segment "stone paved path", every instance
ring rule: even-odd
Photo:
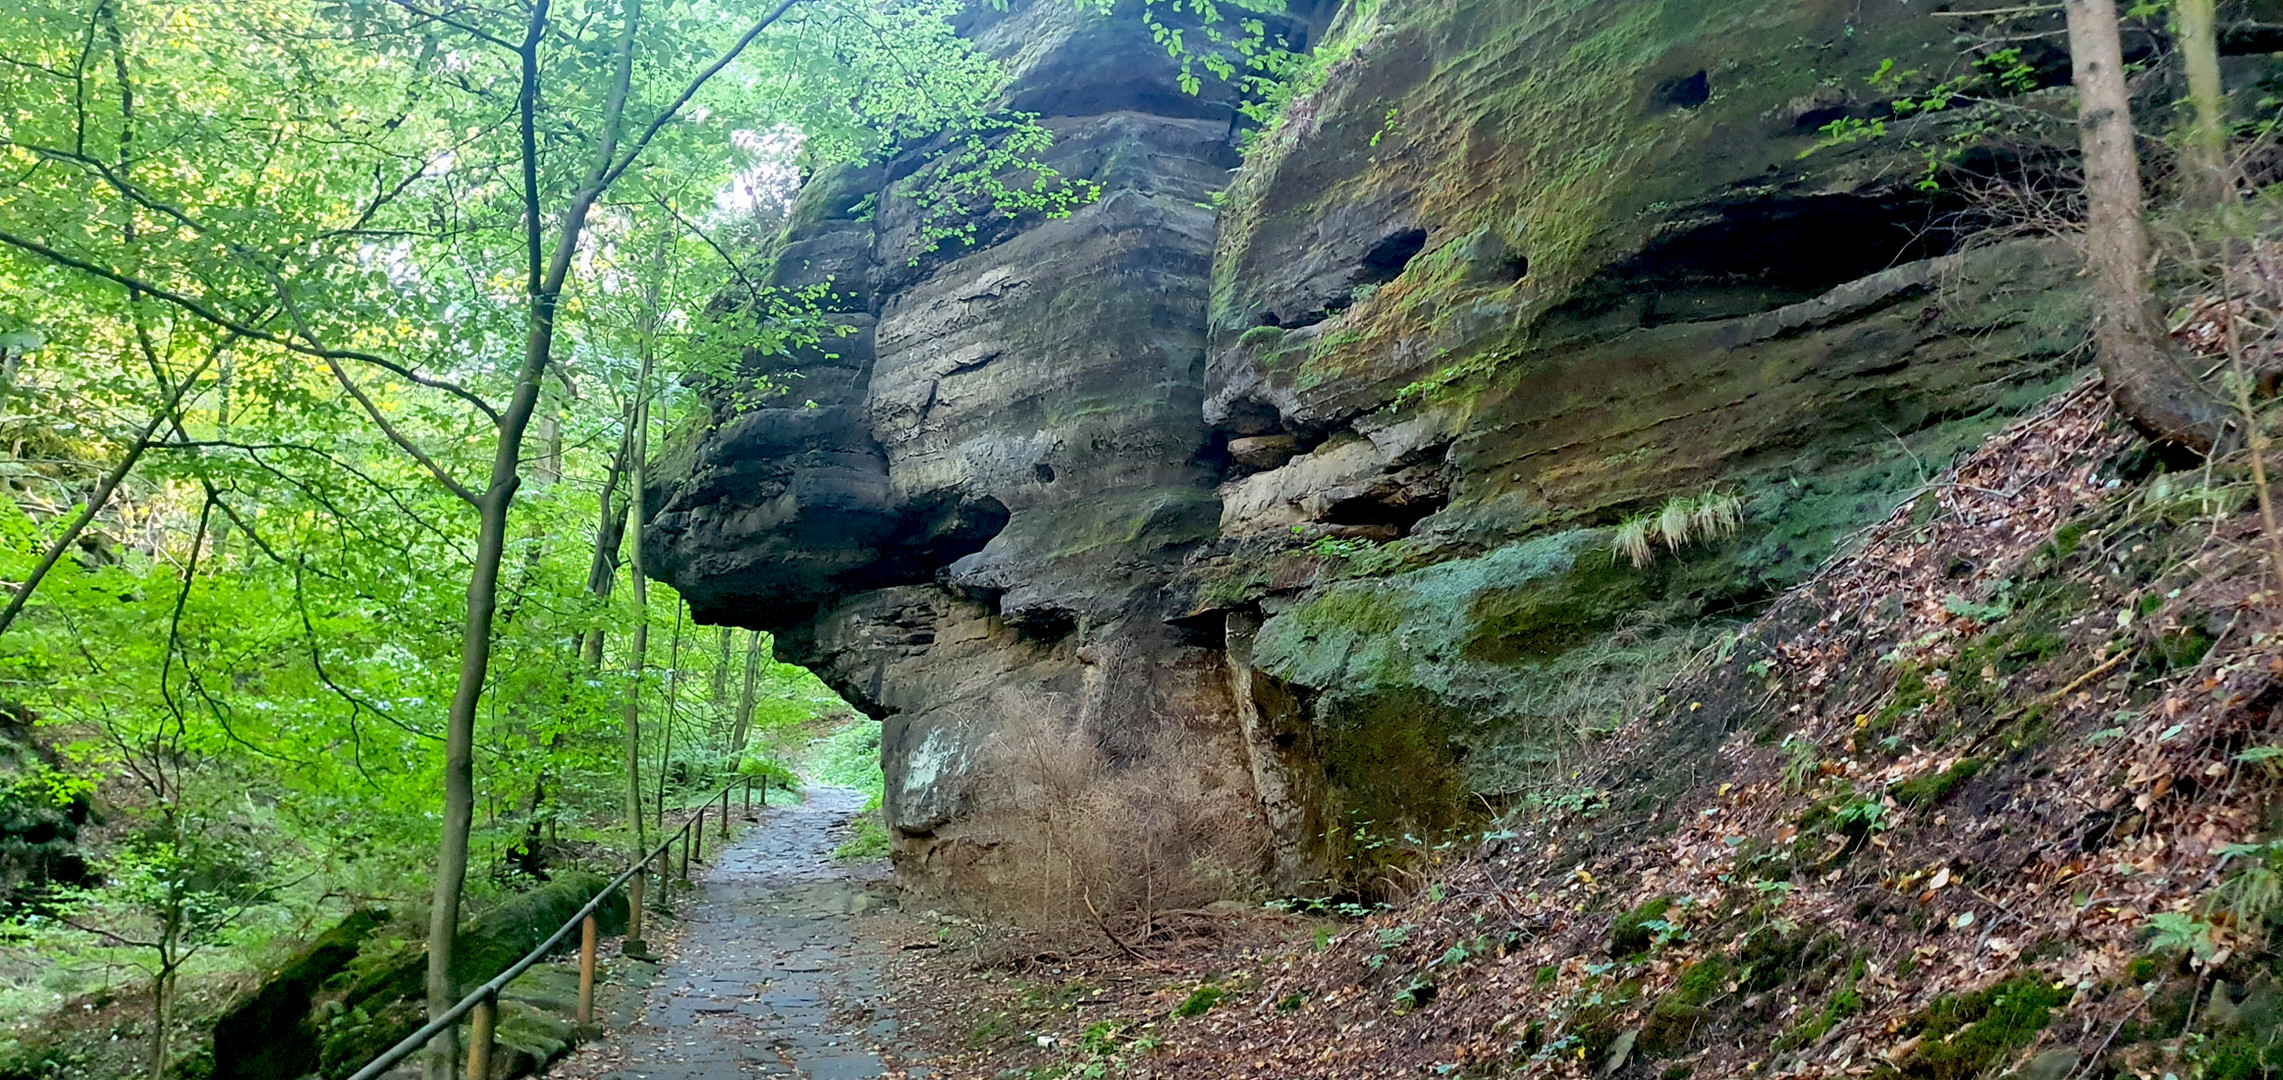
[[[639,1022],[563,1062],[551,1075],[626,1080],[737,1080],[766,1077],[841,1080],[929,1075],[925,1068],[905,1068],[897,1023],[879,1003],[879,976],[858,941],[854,918],[879,907],[886,866],[876,863],[852,868],[831,858],[864,801],[860,792],[812,787],[798,806],[769,808],[701,872],[692,867],[693,893],[674,898],[680,916]]]

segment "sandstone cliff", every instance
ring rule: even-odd
[[[663,463],[643,541],[651,570],[690,597],[700,621],[759,626],[887,724],[882,746],[900,869],[917,882],[988,878],[990,841],[968,822],[982,749],[1016,716],[1081,726],[1117,758],[1178,727],[1211,784],[1249,786],[1275,836],[1273,871],[1285,884],[1359,872],[1371,836],[1424,835],[1520,790],[1658,688],[1657,675],[1806,572],[1999,421],[2058,386],[2083,326],[2067,251],[2032,240],[1964,248],[1974,207],[1915,189],[1924,161],[1899,141],[1820,147],[1823,125],[1882,108],[1856,89],[1883,57],[1953,63],[1948,29],[1909,4],[1395,1],[1293,12],[1286,32],[1317,50],[1302,93],[1241,161],[1229,90],[1187,95],[1137,19],[1039,0],[978,16],[969,31],[1011,64],[1010,106],[1039,114],[1058,137],[1048,163],[1103,186],[1100,199],[1065,219],[984,223],[975,246],[919,251],[911,191],[927,179],[926,154],[811,178],[774,259],[779,284],[830,282],[849,336],[754,366],[792,389],[743,413],[726,405]],[[1613,549],[1626,518],[1718,503],[1741,520],[1636,564]]]

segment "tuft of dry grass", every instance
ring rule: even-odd
[[[1655,560],[1658,541],[1675,554],[1689,544],[1733,537],[1741,526],[1743,501],[1736,495],[1715,490],[1694,497],[1677,496],[1667,500],[1658,510],[1637,515],[1621,522],[1611,542],[1615,554],[1630,561],[1636,569],[1645,568]]]

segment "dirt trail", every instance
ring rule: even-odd
[[[549,1071],[549,1076],[601,1080],[735,1080],[756,1077],[800,1077],[809,1080],[927,1077],[930,1070],[903,1064],[913,1052],[880,999],[881,972],[873,951],[864,946],[859,918],[882,907],[887,868],[878,860],[850,866],[831,858],[862,806],[863,794],[840,788],[810,788],[800,805],[768,808],[704,868],[692,867],[692,892],[673,897],[680,919],[658,926],[663,965],[647,990],[639,1022],[591,1044]]]

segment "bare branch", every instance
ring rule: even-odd
[[[174,413],[184,393],[227,347],[227,341],[217,346],[199,366],[178,383],[167,389],[163,403],[131,441],[125,454],[89,496],[82,509],[50,545],[40,561],[13,593],[4,609],[0,609],[0,634],[4,634],[23,609],[34,591],[73,545],[126,478],[143,455],[152,446],[155,433]]]

